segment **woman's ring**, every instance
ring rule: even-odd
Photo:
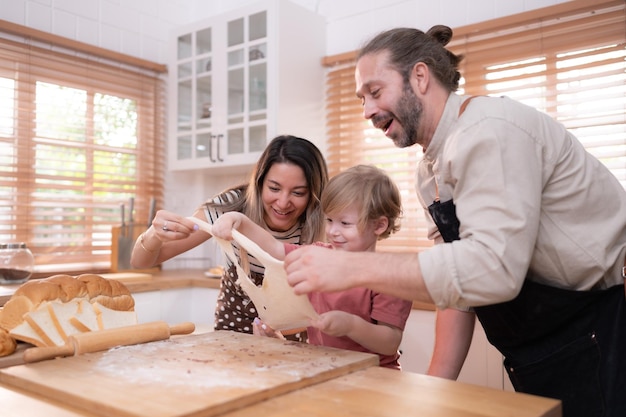
[[[168,231],[169,229],[167,227],[167,221],[165,221],[162,228],[164,231]]]

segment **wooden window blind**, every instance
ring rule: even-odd
[[[112,226],[121,224],[121,204],[125,203],[128,217],[130,197],[135,199],[134,219],[147,227],[150,199],[155,198],[158,204],[162,202],[165,160],[164,131],[165,126],[164,83],[160,75],[165,67],[60,38],[0,21],[0,243],[25,242],[35,256],[35,277],[54,273],[107,272],[110,267]]]
[[[454,36],[449,46],[453,52],[466,55],[461,64],[462,83],[458,93],[472,95],[506,95],[537,108],[565,124],[579,139],[589,151],[603,162],[626,187],[626,16],[624,0],[576,0],[516,15],[454,29]],[[386,170],[394,179],[402,191],[404,213],[401,232],[380,243],[381,250],[415,252],[431,245],[427,238],[425,214],[415,195],[415,171],[422,152],[421,148],[397,149],[390,140],[363,118],[360,102],[355,96],[354,65],[355,51],[323,59],[327,68],[327,102],[328,162],[331,175],[358,163],[372,163]]]

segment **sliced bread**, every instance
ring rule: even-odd
[[[137,316],[135,311],[126,311],[114,310],[104,306],[96,302],[93,306],[97,316],[98,328],[101,329],[109,329],[137,324]]]
[[[22,321],[21,323],[9,331],[10,335],[17,340],[32,344],[38,347],[43,347],[47,346],[46,344],[38,334],[31,326],[27,321]]]
[[[65,339],[62,337],[54,323],[47,306],[48,302],[46,302],[41,304],[38,308],[28,313],[24,316],[24,320],[28,323],[44,342],[48,346],[61,346],[65,344]]]
[[[76,313],[69,319],[70,323],[77,329],[81,332],[95,331],[99,330],[97,315],[94,309],[92,304],[84,300],[80,300],[78,306]]]
[[[70,319],[78,313],[83,300],[76,299],[66,303],[58,301],[51,301],[46,303],[46,306],[52,319],[54,325],[58,332],[65,341],[67,341],[67,337],[73,334],[80,333],[81,331],[71,324]]]

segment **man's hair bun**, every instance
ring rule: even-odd
[[[429,29],[426,33],[429,36],[435,39],[439,43],[443,46],[447,45],[450,41],[452,39],[453,33],[452,29],[450,27],[443,25],[435,25]]]

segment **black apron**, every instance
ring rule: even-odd
[[[518,296],[514,300],[494,305],[473,308],[490,342],[504,355],[504,364],[515,391],[559,399],[563,404],[563,417],[626,417],[626,311],[623,285],[596,291],[575,291],[556,288],[534,282],[533,277],[529,273]],[[459,239],[459,222],[456,216],[454,202],[450,201],[443,203],[436,202],[429,206],[429,211],[445,242]]]

